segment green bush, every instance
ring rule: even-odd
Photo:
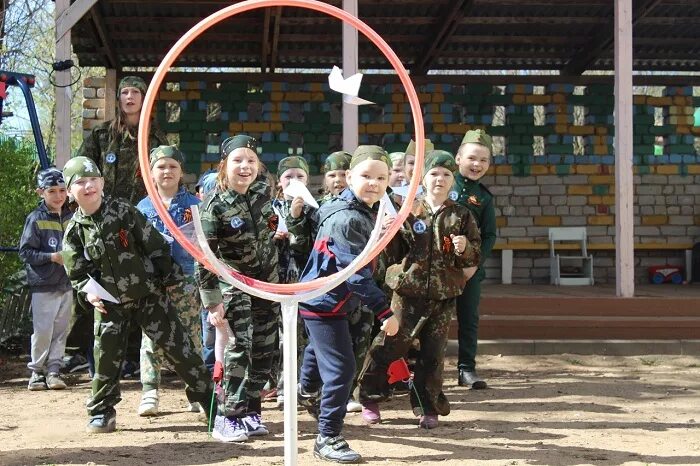
[[[35,176],[38,166],[35,145],[10,138],[0,138],[0,183],[2,195],[0,199],[0,247],[18,247],[24,223],[26,217],[38,204],[38,197],[35,192]],[[0,252],[0,283],[7,283],[8,278],[21,269],[21,262],[16,252]]]

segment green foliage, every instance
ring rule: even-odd
[[[3,193],[0,199],[0,246],[7,247],[18,247],[26,215],[38,205],[38,198],[35,192],[35,175],[38,165],[36,158],[36,150],[34,146],[14,139],[6,138],[0,138],[0,184]],[[0,283],[6,283],[9,276],[21,269],[21,263],[16,252],[0,252]]]

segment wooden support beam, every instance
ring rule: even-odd
[[[55,117],[56,139],[55,144],[56,148],[55,157],[55,163],[57,167],[62,168],[70,157],[71,147],[71,119],[70,110],[72,97],[71,86],[70,88],[71,78],[70,69],[63,71],[57,71],[55,74],[55,90],[56,110]],[[55,61],[63,61],[71,58],[71,41],[70,26],[66,31],[59,35],[58,23],[56,24],[55,49]],[[59,21],[70,7],[70,0],[56,0],[55,5],[55,22]]]
[[[411,75],[425,75],[433,64],[440,53],[442,52],[459,25],[461,20],[474,3],[473,0],[461,0],[451,2],[450,6],[438,23],[436,33],[427,40],[426,45],[421,55],[417,56],[415,60],[416,64],[411,70]]]
[[[106,69],[105,84],[105,96],[104,119],[106,121],[116,118],[116,112],[117,104],[116,100],[117,84],[117,69]]]
[[[56,39],[61,39],[64,35],[68,33],[73,26],[97,3],[97,0],[77,0],[67,8],[61,11],[60,15],[55,17]]]
[[[561,74],[566,75],[580,75],[590,67],[600,55],[612,47],[614,40],[614,36],[611,30],[614,24],[610,21],[608,26],[602,28],[595,38],[590,41],[590,43],[582,47],[581,51],[570,60],[566,67],[561,70]],[[633,26],[641,19],[648,15],[662,0],[644,0],[637,3],[634,9],[632,23]]]
[[[274,72],[277,64],[278,55],[279,35],[280,28],[282,15],[282,7],[276,7],[274,15],[274,20],[272,42],[271,54],[270,61],[270,72]]]
[[[270,52],[269,40],[270,32],[270,8],[265,8],[264,13],[263,32],[261,54],[261,72],[267,72],[267,66],[268,56]]]
[[[350,25],[343,23],[342,30],[342,61],[343,76],[348,77],[354,75],[358,70],[358,31]],[[343,128],[343,137],[342,146],[345,151],[353,153],[359,142],[359,111],[358,106],[342,102]],[[352,15],[358,17],[358,0],[343,0],[342,4],[343,10]]]
[[[95,30],[96,38],[101,44],[101,48],[107,60],[108,68],[119,69],[121,68],[118,58],[116,54],[106,27],[101,13],[97,5],[90,9],[90,13]]]
[[[633,152],[633,83],[632,76],[633,60],[632,53],[633,41],[632,0],[616,0],[615,5],[614,44],[615,68],[615,107],[614,111],[615,131],[614,151],[615,155],[615,209],[616,251],[616,295],[622,297],[634,297],[634,275],[633,176],[632,156]]]

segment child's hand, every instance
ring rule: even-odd
[[[381,235],[383,236],[388,229],[394,221],[396,217],[392,215],[385,215],[384,219],[382,221],[382,226]]]
[[[297,197],[293,199],[293,200],[290,207],[290,213],[293,218],[300,218],[303,212],[304,201],[302,197]]]
[[[107,311],[105,307],[103,302],[98,296],[90,294],[87,294],[86,297],[88,302],[99,312],[103,314],[107,314]]]
[[[55,252],[51,254],[51,261],[58,264],[63,265],[63,258],[61,253],[59,252]]]
[[[288,232],[283,232],[278,230],[278,231],[275,232],[273,239],[278,240],[283,240],[287,238],[288,236]]]
[[[392,316],[385,320],[382,324],[380,330],[384,331],[387,336],[394,336],[398,332],[399,326],[399,322],[396,316],[392,315]]]
[[[208,322],[216,327],[220,327],[227,323],[224,314],[225,314],[224,309],[223,303],[221,303],[212,308],[208,310],[208,316],[207,318]]]
[[[477,266],[472,266],[474,267],[464,268],[463,271],[464,275],[468,282],[472,277],[473,277],[476,272],[478,268]]]
[[[466,250],[467,244],[467,240],[466,236],[462,235],[457,236],[453,234],[450,235],[452,240],[454,247],[455,254],[459,256],[463,255]]]

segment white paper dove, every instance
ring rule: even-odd
[[[403,186],[395,187],[391,187],[392,192],[397,195],[402,197],[406,197],[408,193],[410,185],[405,185]],[[423,188],[420,184],[416,192],[416,195],[420,195],[423,191]]]
[[[329,85],[330,88],[335,91],[343,94],[343,101],[350,104],[357,105],[362,105],[373,104],[375,103],[358,97],[359,90],[363,75],[362,73],[357,73],[347,78],[343,78],[342,71],[335,65],[328,77]]]
[[[285,219],[280,210],[273,206],[273,210],[278,217],[278,224],[277,231],[282,233],[286,233],[288,232],[288,228],[286,224]]]
[[[384,200],[386,204],[386,215],[392,216],[396,216],[397,212],[394,206],[389,197],[388,193],[385,192],[382,198],[382,200]]]
[[[121,302],[111,294],[105,289],[92,277],[88,275],[89,276],[89,280],[83,287],[80,291],[84,292],[87,294],[91,294],[98,297],[102,300],[118,304]]]
[[[319,204],[316,201],[313,196],[309,191],[307,187],[301,182],[297,180],[291,180],[287,187],[283,191],[284,195],[294,198],[299,197],[303,198],[304,202],[308,205],[317,209],[319,208]]]

